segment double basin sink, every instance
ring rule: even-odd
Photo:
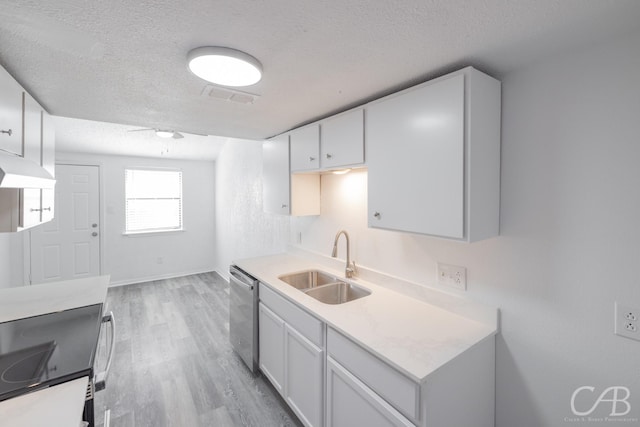
[[[330,304],[340,304],[351,301],[370,295],[371,291],[351,283],[348,283],[330,274],[316,270],[305,271],[283,275],[278,277],[282,281],[323,303]]]

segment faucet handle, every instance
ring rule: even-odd
[[[349,264],[345,270],[345,275],[347,278],[351,278],[357,275],[358,272],[357,267],[355,261],[352,261],[350,266]]]

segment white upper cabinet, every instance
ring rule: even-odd
[[[35,100],[32,96],[23,91],[23,157],[36,163],[41,165],[41,161],[42,113],[42,108]]]
[[[22,155],[22,102],[23,92],[22,88],[11,76],[4,68],[0,67],[0,149],[6,150],[15,154]]]
[[[0,149],[13,153],[41,166],[55,177],[55,135],[53,121],[50,116],[29,93],[28,93],[0,66]],[[34,188],[2,188],[0,192],[0,232],[16,232],[52,220],[54,214],[55,190]]]
[[[23,148],[24,158],[32,161],[40,165],[42,164],[42,107],[27,93],[23,91]],[[22,206],[20,214],[20,226],[23,228],[29,228],[37,225],[41,223],[42,210],[41,199],[41,190],[33,188],[26,188],[21,190]]]
[[[368,223],[370,227],[425,234],[470,242],[496,236],[499,232],[500,126],[500,82],[468,66],[459,71],[373,102],[366,107],[366,143],[368,174]]]
[[[320,141],[320,126],[316,123],[295,130],[290,132],[291,156],[291,172],[313,170],[320,168],[320,155],[319,151]]]
[[[281,135],[263,143],[263,207],[265,212],[280,214],[290,214],[290,185],[289,162],[289,135]]]
[[[48,171],[51,175],[55,177],[55,130],[53,120],[51,116],[44,110],[42,112],[42,134],[41,147],[42,165],[44,169]],[[55,196],[55,188],[41,190],[41,222],[48,222],[54,218]]]
[[[358,108],[294,130],[289,133],[291,146],[291,173],[299,172],[327,170],[341,167],[362,165],[364,161],[364,109]]]
[[[316,174],[290,174],[290,148],[289,135],[285,134],[273,138],[263,143],[263,208],[265,212],[279,214],[298,216],[319,215],[320,211],[320,176]]]
[[[325,169],[346,166],[363,164],[364,160],[364,109],[359,109],[353,110],[329,118],[321,122],[321,167]]]

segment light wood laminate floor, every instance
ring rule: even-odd
[[[101,425],[105,406],[111,410],[111,427],[159,427],[168,426],[191,427],[204,426],[227,427],[253,426],[260,427],[301,425],[277,393],[263,376],[254,377],[230,346],[228,336],[229,285],[215,272],[112,288],[108,290],[106,310],[113,310],[117,322],[116,351],[106,389],[95,394],[96,425]],[[105,361],[104,341],[97,356]]]

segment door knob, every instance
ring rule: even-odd
[[[98,233],[97,232],[93,232],[92,235],[94,237],[98,236]]]
[[[93,223],[92,226],[93,228],[97,228],[97,224],[95,223]]]

